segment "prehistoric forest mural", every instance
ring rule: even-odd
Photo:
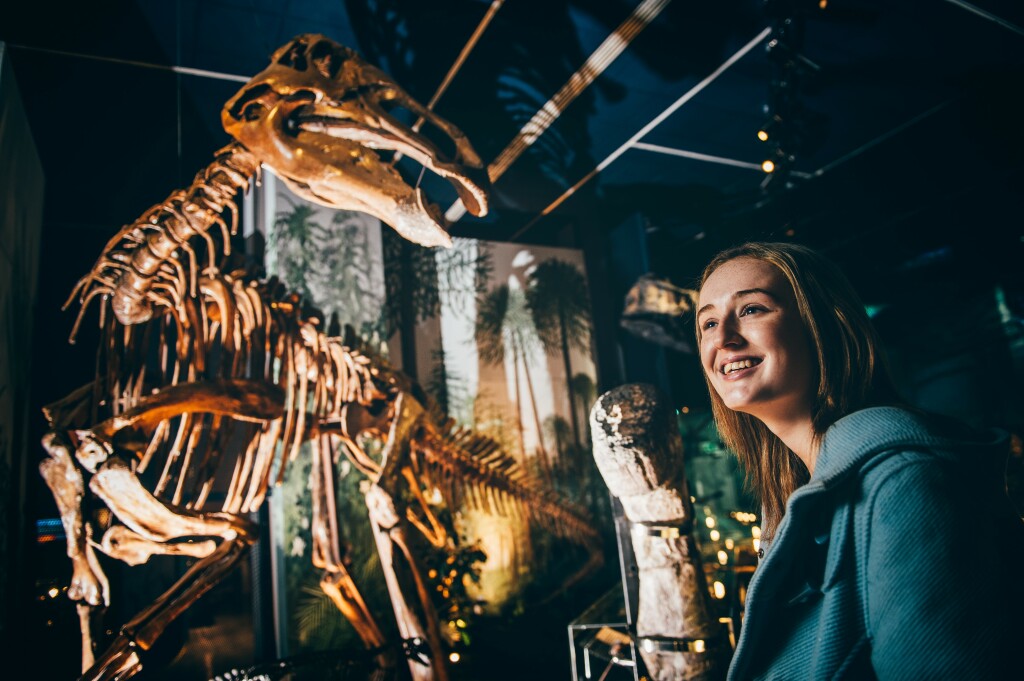
[[[266,269],[322,314],[330,334],[347,334],[364,349],[413,376],[438,407],[459,425],[486,435],[570,502],[585,507],[598,518],[608,516],[607,497],[590,455],[587,413],[596,396],[596,370],[591,347],[590,302],[581,251],[459,239],[451,249],[411,247],[372,217],[312,205],[269,178],[261,189],[274,195],[262,198]],[[445,518],[459,533],[459,543],[441,554],[428,575],[437,594],[439,611],[449,618],[449,636],[468,639],[474,615],[513,614],[562,585],[580,565],[580,556],[530,527],[525,518],[464,509]],[[307,469],[290,476],[271,502],[280,531],[275,546],[284,573],[282,612],[293,613],[285,625],[290,654],[356,644],[356,635],[317,586],[318,572],[310,566],[310,500]],[[366,479],[344,462],[337,469],[338,502],[349,567],[371,609],[387,612],[388,598],[369,526],[344,520],[366,514],[361,488]]]

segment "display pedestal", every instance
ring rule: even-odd
[[[617,585],[596,601],[568,626],[573,681],[638,681],[639,675],[636,662],[637,656],[626,620],[626,612],[622,589]]]
[[[610,496],[611,505],[616,533],[617,551],[622,581],[596,601],[568,626],[573,681],[638,681],[643,674],[633,640],[633,625],[635,621],[638,598],[638,570],[635,562],[628,524],[621,504],[617,498]]]

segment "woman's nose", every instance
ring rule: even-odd
[[[715,330],[715,335],[714,342],[717,347],[728,347],[741,345],[744,341],[734,320],[727,318],[720,321]]]

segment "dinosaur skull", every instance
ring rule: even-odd
[[[270,66],[255,77],[223,107],[222,120],[225,130],[274,170],[300,196],[331,207],[362,211],[377,217],[410,240],[426,246],[451,245],[439,207],[428,202],[420,189],[411,187],[375,150],[399,152],[451,181],[469,213],[480,216],[487,213],[486,170],[464,135],[455,126],[427,110],[380,70],[365,62],[353,51],[319,35],[300,35],[273,53]],[[385,107],[401,106],[435,126],[454,143],[454,158],[447,158],[434,143],[388,113]]]

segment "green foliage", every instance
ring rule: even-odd
[[[452,248],[425,248],[409,243],[391,230],[384,230],[383,236],[386,289],[389,293],[385,305],[385,314],[388,336],[402,327],[400,291],[408,295],[413,318],[410,322],[422,321],[439,315],[442,298],[450,300],[454,312],[471,309],[467,302],[485,293],[493,268],[493,258],[489,249],[480,242],[464,239],[454,239]]]
[[[295,201],[285,194],[278,195],[291,206],[289,210],[279,211],[269,238],[274,252],[273,271],[291,291],[300,293],[305,302],[316,307],[328,318],[333,317],[339,325],[349,324],[366,340],[379,344],[384,322],[381,310],[383,282],[379,264],[372,251],[369,238],[369,228],[366,216],[348,211],[332,211],[329,223],[318,218],[318,208],[301,200]]]
[[[267,240],[274,246],[275,262],[274,272],[290,291],[298,293],[306,299],[311,298],[306,281],[310,265],[311,254],[307,246],[316,224],[314,220],[316,209],[311,205],[303,201],[295,202],[282,193],[278,195],[291,205],[291,210],[279,211]]]

